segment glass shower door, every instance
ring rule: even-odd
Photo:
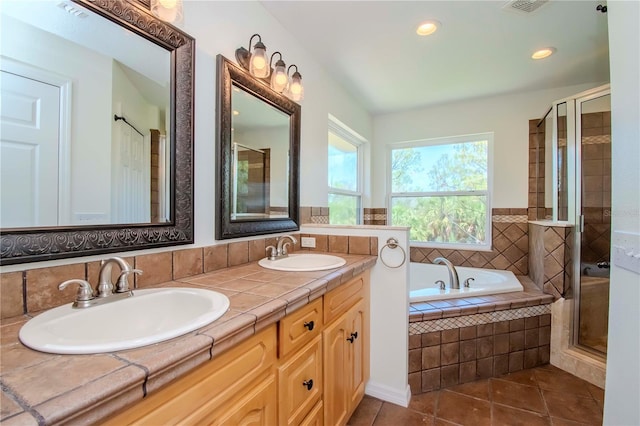
[[[607,352],[609,289],[609,275],[611,220],[611,142],[610,97],[607,90],[576,100],[576,132],[578,156],[578,177],[579,185],[576,197],[582,222],[579,227],[579,243],[580,272],[576,289],[577,305],[575,338],[579,347],[603,354]]]

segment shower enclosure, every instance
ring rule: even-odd
[[[608,327],[611,196],[611,145],[610,92],[609,86],[605,85],[553,103],[552,107],[538,125],[539,145],[536,171],[537,195],[536,215],[538,220],[546,220],[571,226],[575,232],[568,233],[574,239],[570,242],[571,252],[565,266],[565,278],[571,282],[570,290],[565,297],[574,299],[573,336],[573,346],[600,356],[606,356]]]

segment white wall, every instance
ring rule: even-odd
[[[640,58],[640,31],[638,25],[640,17],[640,3],[636,1],[609,2],[608,12],[610,51],[612,130],[612,230],[640,233],[640,170],[638,166],[640,162]],[[640,394],[640,275],[616,266],[614,260],[611,271],[607,372],[605,394],[604,425],[640,425],[640,406],[638,398]]]
[[[215,59],[218,53],[235,62],[235,50],[239,47],[247,47],[252,34],[259,32],[269,54],[280,50],[287,65],[296,64],[302,76],[305,89],[305,98],[302,102],[301,125],[301,188],[300,205],[305,206],[327,206],[327,137],[328,115],[332,114],[370,140],[372,132],[372,122],[369,114],[325,73],[313,57],[257,2],[186,1],[184,7],[184,30],[196,38],[195,145],[195,219],[196,245],[214,244],[214,194],[215,182],[214,153],[215,129],[213,117],[215,117],[216,80]]]
[[[370,339],[370,377],[365,390],[368,395],[406,407],[409,403],[411,394],[408,382],[408,333],[409,297],[409,227],[383,227],[377,226],[345,227],[314,225],[308,225],[301,228],[301,233],[361,236],[377,236],[380,256],[371,270],[370,315],[371,334]],[[399,247],[393,249],[387,248],[383,249],[389,238],[397,239]],[[381,263],[382,257],[388,265],[398,268],[391,268]]]
[[[560,88],[469,100],[421,109],[381,115],[374,118],[374,142],[372,146],[372,187],[376,189],[372,193],[372,207],[385,207],[386,188],[386,165],[387,145],[393,143],[435,138],[489,132],[494,132],[494,168],[492,208],[507,208],[528,207],[528,148],[529,134],[528,123],[530,119],[542,118],[554,101],[596,86],[603,83],[595,83]]]

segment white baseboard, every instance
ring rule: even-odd
[[[369,381],[365,388],[365,393],[370,396],[404,407],[408,407],[411,397],[411,391],[409,386],[407,385],[405,390],[394,388],[381,384],[377,384]]]

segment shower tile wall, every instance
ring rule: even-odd
[[[582,190],[583,212],[585,216],[585,228],[582,236],[581,251],[582,261],[590,263],[609,260],[610,252],[611,218],[611,163],[610,112],[600,112],[582,115],[582,169],[583,181]]]
[[[572,269],[573,238],[574,227],[569,227],[551,226],[529,223],[529,234],[530,238],[529,253],[529,275],[536,285],[545,292],[554,296],[554,300],[571,295]]]

